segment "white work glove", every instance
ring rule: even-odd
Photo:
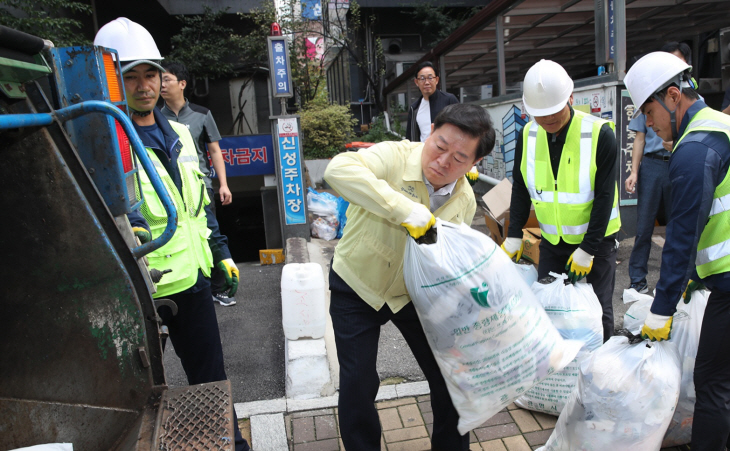
[[[592,268],[594,256],[587,253],[580,248],[577,248],[571,256],[568,261],[565,268],[568,273],[568,278],[571,283],[575,283],[588,275]]]
[[[522,256],[524,243],[522,239],[513,237],[509,237],[504,240],[501,246],[502,250],[506,253],[509,258],[515,262],[518,262]]]
[[[652,341],[661,341],[670,339],[673,320],[673,316],[665,316],[659,315],[649,312],[649,313],[641,330],[641,337],[645,339],[649,339]]]
[[[418,203],[414,203],[414,208],[405,220],[401,225],[405,227],[410,235],[415,239],[422,237],[435,223],[435,217],[427,207]]]

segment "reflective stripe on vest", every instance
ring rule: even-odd
[[[721,213],[730,209],[730,194],[714,199],[712,205],[711,210],[709,215],[712,216]]]
[[[695,262],[698,274],[701,278],[730,271],[730,170],[723,180],[714,190],[712,206],[702,233],[698,242],[697,254]],[[688,125],[684,133],[677,142],[675,150],[688,134],[695,132],[723,132],[727,137],[730,144],[730,117],[710,108],[704,108],[695,115]]]
[[[536,161],[549,161],[549,148],[546,142],[542,151],[548,153],[537,159],[539,126],[535,121],[530,121],[525,140],[522,171],[526,187],[535,206],[537,217],[543,234],[551,243],[556,244],[561,237],[568,243],[579,244],[588,229],[591,209],[595,194],[593,187],[595,174],[595,162],[594,133],[599,133],[604,121],[594,116],[577,111],[575,111],[573,121],[580,121],[580,126],[571,122],[566,133],[570,133],[571,137],[566,137],[566,145],[562,152],[574,152],[575,146],[575,134],[579,133],[578,146],[579,166],[574,169],[561,166],[556,181],[553,173],[548,174],[553,186],[564,191],[556,191],[548,189],[539,190],[536,174]],[[616,190],[606,235],[614,234],[620,227],[618,204],[618,191]],[[565,176],[577,178],[576,192],[567,192],[559,180]],[[563,171],[575,170],[574,174],[567,174]],[[575,218],[585,222],[575,224]],[[570,162],[570,154],[566,154],[568,163]],[[549,167],[542,170],[550,172]],[[555,225],[551,220],[561,223]],[[554,209],[550,213],[545,209]],[[553,204],[552,207],[542,204]]]

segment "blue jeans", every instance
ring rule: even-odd
[[[634,246],[629,261],[629,274],[631,283],[638,283],[645,282],[648,271],[648,261],[651,249],[651,241],[656,217],[659,210],[660,202],[664,203],[665,218],[669,218],[671,214],[671,187],[669,179],[669,162],[643,155],[639,171],[637,185],[638,204],[637,209],[637,228]]]

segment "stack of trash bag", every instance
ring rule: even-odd
[[[676,345],[680,356],[682,373],[679,399],[673,416],[664,438],[662,447],[672,447],[690,443],[696,396],[693,375],[701,331],[702,321],[710,292],[706,290],[699,290],[692,293],[691,301],[687,304],[680,300],[677,305],[677,311],[673,317],[673,325],[669,341]],[[641,300],[632,305],[624,316],[624,327],[639,334],[652,303]]]
[[[666,431],[671,421],[680,391],[681,365],[676,345],[667,341],[653,342],[644,340],[632,345],[625,336],[614,336],[581,363],[577,386],[559,417],[555,429],[545,445],[539,451],[603,450],[608,451],[659,451]]]
[[[311,231],[312,237],[328,240],[332,240],[336,238],[341,238],[346,221],[346,213],[349,203],[343,199],[335,196],[327,192],[318,192],[312,188],[308,188],[307,199],[307,205],[310,216]]]
[[[464,224],[456,225],[436,219],[435,240],[429,240],[430,244],[421,244],[408,239],[404,264],[404,277],[408,291],[416,309],[432,350],[446,382],[452,400],[459,415],[458,431],[463,434],[479,426],[543,379],[565,367],[575,356],[583,343],[564,340],[504,252],[488,237]]]
[[[602,307],[590,283],[567,283],[567,275],[563,274],[550,273],[550,275],[532,285],[532,291],[561,335],[565,339],[578,340],[584,344],[576,357],[562,370],[552,375],[515,400],[515,404],[523,408],[558,416],[563,409],[577,383],[580,363],[589,356],[591,352],[599,348],[603,342]]]

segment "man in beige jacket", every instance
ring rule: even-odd
[[[333,158],[325,173],[325,180],[349,202],[348,219],[342,238],[335,250],[329,282],[331,293],[330,313],[332,318],[340,368],[339,416],[342,440],[348,451],[380,451],[380,425],[374,402],[379,385],[376,363],[380,327],[390,320],[399,328],[429,382],[434,418],[432,450],[469,450],[469,436],[457,433],[458,416],[406,289],[403,274],[403,261],[407,238],[419,238],[435,223],[434,215],[454,223],[471,223],[476,209],[475,195],[464,175],[492,149],[495,143],[495,133],[489,116],[483,108],[473,105],[448,105],[435,119],[431,134],[425,143],[402,142],[384,142],[355,153],[343,153]]]

